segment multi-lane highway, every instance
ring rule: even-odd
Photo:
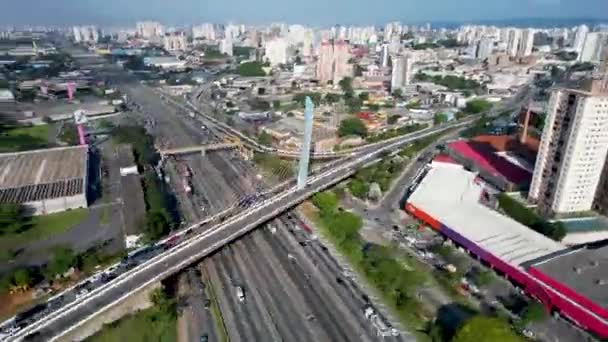
[[[341,165],[330,170],[310,177],[305,188],[301,190],[291,188],[263,201],[218,225],[211,227],[197,227],[199,233],[189,240],[150,260],[81,298],[78,302],[68,308],[63,308],[54,312],[41,321],[35,323],[19,331],[16,337],[22,337],[35,332],[46,339],[74,327],[97,312],[120,301],[136,291],[165,278],[192,264],[196,261],[280,214],[312,195],[350,176],[358,169],[376,160],[384,153],[399,148],[412,141],[444,131],[457,125],[465,125],[469,122],[462,122],[458,124],[429,129],[411,134],[399,141],[390,143],[379,148],[375,152],[358,154]]]

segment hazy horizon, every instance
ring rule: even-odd
[[[289,3],[279,0],[259,0],[255,2],[247,0],[220,1],[192,0],[107,0],[103,2],[96,0],[56,0],[40,3],[36,0],[20,0],[4,4],[0,17],[0,25],[23,25],[32,24],[53,25],[90,24],[107,25],[127,24],[139,20],[157,20],[174,25],[188,24],[200,22],[225,22],[232,21],[250,24],[266,23],[279,21],[312,25],[354,24],[363,25],[379,24],[390,21],[399,21],[416,23],[429,22],[467,22],[537,19],[586,19],[605,20],[608,16],[608,0],[507,0],[503,1],[483,0],[381,0],[373,2],[361,0],[311,0]],[[598,17],[597,13],[602,13],[605,17]]]

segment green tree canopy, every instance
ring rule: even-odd
[[[312,199],[313,204],[319,209],[322,215],[326,215],[331,214],[335,212],[338,206],[338,199],[335,193],[331,191],[324,191],[326,192],[321,192],[314,195]]]
[[[475,316],[465,323],[459,328],[451,342],[494,342],[498,341],[505,342],[523,342],[524,340],[515,334],[508,323],[498,318],[487,317],[483,316]]]
[[[241,64],[240,64],[237,69],[237,73],[241,76],[246,77],[255,77],[266,76],[266,74],[262,68],[264,66],[258,62],[246,62]]]
[[[18,204],[12,203],[7,203],[3,204],[0,204],[0,235],[5,234],[10,234],[15,233],[21,230],[26,223],[25,212],[24,207]]]
[[[437,125],[444,123],[448,121],[448,117],[447,114],[443,113],[436,113],[434,117],[434,124]]]
[[[65,247],[59,247],[54,250],[53,256],[53,260],[49,263],[47,267],[46,272],[48,276],[52,276],[59,275],[64,273],[77,264],[77,258],[73,251],[69,248]]]
[[[339,126],[338,133],[340,137],[352,135],[357,135],[363,137],[367,136],[368,132],[367,133],[367,128],[361,119],[354,117],[350,117],[352,118],[347,118],[341,121]]]
[[[465,109],[464,108],[465,112],[472,114],[476,114],[488,111],[492,107],[491,103],[487,101],[482,99],[477,99],[479,100],[474,100],[467,102]]]
[[[328,93],[324,96],[323,101],[329,104],[332,104],[340,101],[341,97],[339,94],[329,93]]]
[[[345,97],[349,98],[353,96],[353,92],[352,79],[351,77],[346,77],[339,81],[339,85],[341,88],[343,92]]]
[[[259,134],[258,138],[258,142],[259,144],[268,146],[272,145],[273,141],[272,135],[271,135],[265,131],[263,131]]]

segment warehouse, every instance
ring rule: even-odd
[[[560,276],[559,266],[555,266],[548,272],[549,265],[544,266],[545,272],[537,264],[542,260],[560,255],[569,255],[567,247],[546,237],[503,215],[488,206],[489,197],[484,184],[475,173],[467,171],[459,165],[440,163],[436,163],[419,183],[407,201],[405,210],[441,233],[473,255],[479,258],[522,288],[530,295],[541,301],[548,309],[558,312],[587,329],[604,338],[608,337],[608,316],[605,309],[606,297],[597,287],[581,285],[574,287],[573,283],[586,283],[590,285],[592,281],[581,276],[566,278],[565,272]],[[580,276],[583,269],[581,265],[574,273]],[[601,262],[599,258],[594,258],[593,266]],[[594,280],[598,284],[602,284],[606,279]],[[560,261],[554,261],[555,265],[560,265]]]
[[[40,215],[64,211],[70,209],[87,207],[86,191],[87,187],[88,155],[88,146],[74,146],[32,151],[0,154],[0,203],[18,203],[27,206],[33,215]]]

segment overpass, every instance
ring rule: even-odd
[[[209,151],[213,151],[230,149],[234,149],[239,147],[239,145],[234,143],[220,143],[216,144],[205,145],[185,147],[160,150],[160,154],[164,156],[169,155],[174,155],[196,153],[200,153],[204,154]]]
[[[286,211],[314,194],[327,188],[349,177],[359,169],[377,161],[387,152],[400,148],[413,141],[454,128],[461,127],[470,124],[472,120],[467,120],[457,123],[424,130],[411,134],[396,141],[386,142],[372,152],[360,152],[348,159],[343,163],[313,176],[308,179],[304,188],[278,186],[273,196],[266,199],[216,225],[211,222],[197,224],[189,228],[196,231],[196,235],[115,278],[76,300],[52,312],[45,317],[23,328],[11,337],[11,340],[20,340],[29,335],[33,339],[47,340],[70,332],[100,312],[104,311],[122,302],[129,296],[176,273],[252,230],[256,227]]]

